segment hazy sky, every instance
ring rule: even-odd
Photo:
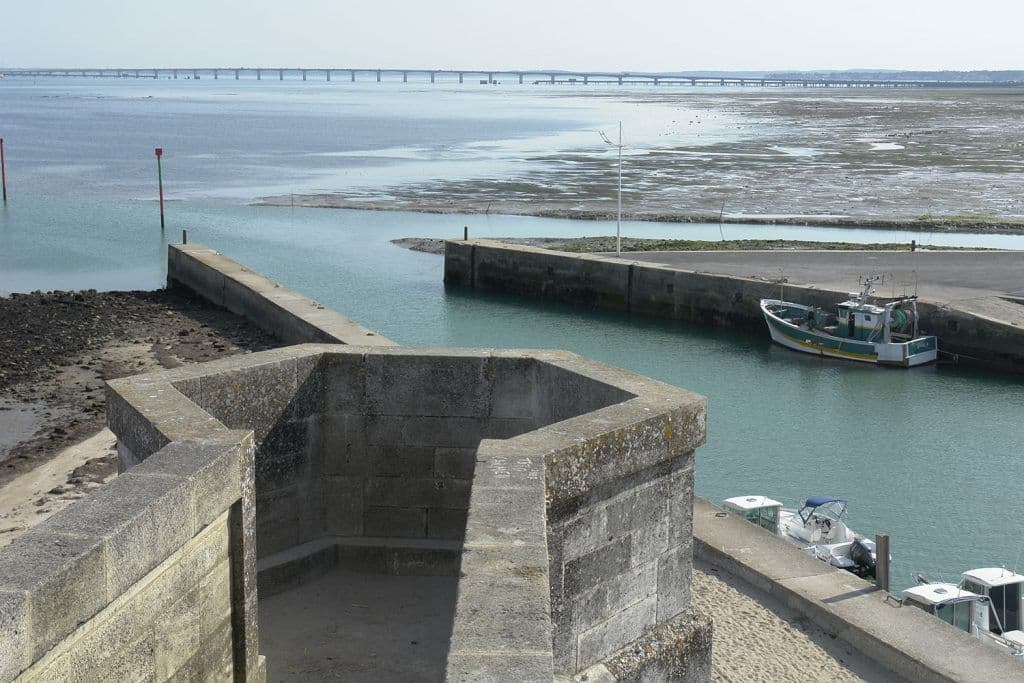
[[[943,69],[1024,69],[1024,2],[1017,0],[640,0],[625,2],[565,0],[523,0],[501,3],[485,0],[163,0],[5,0],[0,17],[0,66],[325,66],[475,68],[551,68],[615,70],[874,68]]]

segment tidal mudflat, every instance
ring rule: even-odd
[[[575,88],[571,97],[620,98],[640,113],[646,108],[678,111],[678,118],[662,121],[643,141],[632,145],[627,121],[623,170],[623,205],[626,218],[673,221],[720,219],[725,221],[834,224],[958,231],[1024,232],[1024,93],[1019,89],[954,89],[730,91],[595,91],[587,96]],[[439,212],[510,214],[606,219],[614,218],[617,168],[614,150],[603,145],[595,130],[592,145],[525,156],[517,169],[480,177],[397,184],[365,190],[357,188],[265,198],[268,204]]]

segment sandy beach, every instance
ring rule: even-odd
[[[696,607],[711,615],[714,625],[713,660],[713,680],[734,683],[760,682],[771,683],[783,681],[797,683],[825,681],[901,681],[898,677],[884,669],[802,617],[793,613],[776,600],[754,588],[742,580],[695,559],[693,578],[693,600]]]

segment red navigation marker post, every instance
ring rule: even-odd
[[[2,137],[0,137],[0,185],[2,185],[2,195],[3,203],[6,204],[7,200],[6,173],[5,169],[4,146],[4,141]]]
[[[155,148],[155,154],[157,159],[158,171],[159,196],[160,208],[160,216],[161,228],[164,229],[165,225],[164,196],[162,182],[162,170],[161,159],[163,152],[163,148]]]

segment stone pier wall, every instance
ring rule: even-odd
[[[760,299],[780,297],[780,285],[755,279],[695,272],[661,265],[593,254],[574,254],[484,240],[446,241],[444,277],[446,284],[514,294],[529,297],[719,326],[728,326],[764,331],[764,321],[759,308]],[[955,304],[941,304],[921,299],[918,304],[922,331],[937,336],[942,351],[963,356],[962,360],[1024,373],[1024,332],[1017,326],[959,309]],[[847,296],[847,292],[785,284],[786,298],[829,309]]]

